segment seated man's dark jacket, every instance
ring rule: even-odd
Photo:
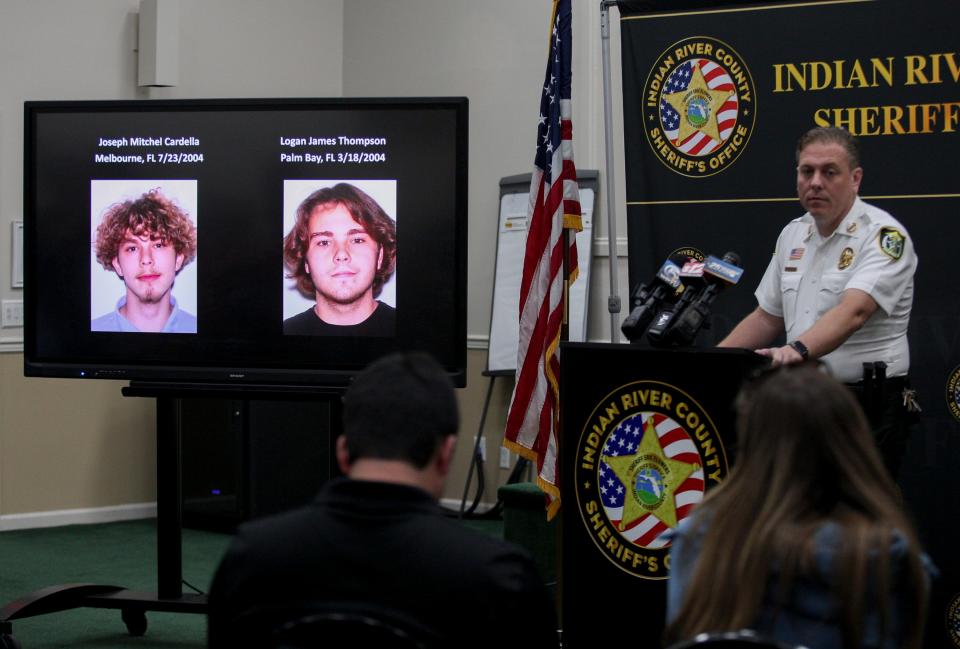
[[[233,622],[237,616],[257,606],[309,602],[372,602],[397,611],[435,630],[454,647],[557,647],[555,611],[528,553],[514,545],[465,528],[460,522],[446,517],[432,497],[423,490],[401,485],[339,478],[327,484],[312,505],[242,526],[217,571],[209,596],[209,642],[211,647],[259,646],[258,634],[270,633],[268,628],[238,628]]]

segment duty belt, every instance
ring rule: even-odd
[[[908,412],[917,413],[921,410],[916,397],[916,391],[911,388],[908,376],[886,377],[886,363],[882,361],[870,363],[863,363],[863,379],[854,383],[846,383],[847,387],[855,393],[869,415],[872,409],[879,406],[894,395],[899,395],[903,401],[903,406]]]

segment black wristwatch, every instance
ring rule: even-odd
[[[792,348],[798,353],[799,353],[803,360],[807,360],[809,357],[809,350],[804,343],[798,340],[795,340],[787,344]]]

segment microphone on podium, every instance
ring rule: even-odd
[[[688,306],[697,295],[702,284],[702,278],[704,270],[704,262],[691,257],[684,264],[680,273],[684,287],[679,299],[663,308],[658,314],[647,332],[647,338],[651,345],[660,347],[671,345],[670,333],[678,317]]]
[[[672,328],[668,333],[671,343],[677,346],[689,346],[693,344],[700,330],[708,321],[712,303],[720,292],[738,282],[743,273],[743,269],[739,267],[740,257],[734,252],[727,252],[722,259],[710,256],[704,261],[704,285],[697,295],[693,297],[683,311],[675,319]]]
[[[631,343],[639,341],[657,313],[665,299],[674,294],[682,287],[680,276],[682,268],[668,258],[662,265],[651,282],[647,284],[642,284],[635,288],[631,296],[631,312],[621,325],[621,330]]]

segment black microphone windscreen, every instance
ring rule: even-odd
[[[723,261],[739,267],[741,266],[741,258],[737,253],[732,251],[728,251],[723,257]]]

